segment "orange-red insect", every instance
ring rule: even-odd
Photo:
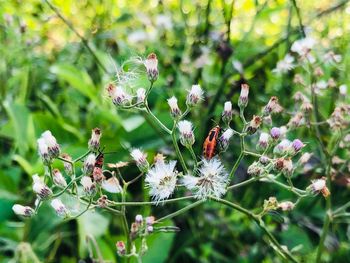
[[[219,126],[215,126],[215,127],[211,129],[203,145],[203,156],[208,160],[210,160],[216,153],[217,140],[221,129]]]

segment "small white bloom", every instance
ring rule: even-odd
[[[146,154],[139,149],[133,149],[130,154],[132,158],[133,158],[141,172],[147,172],[148,168],[149,168],[149,164],[146,158],[147,158],[147,154]]]
[[[290,54],[288,54],[280,61],[278,61],[278,62],[275,69],[272,71],[278,74],[282,73],[286,73],[295,67],[294,63],[293,65],[294,60],[294,56],[293,58]]]
[[[300,164],[304,165],[305,164],[309,161],[312,155],[311,153],[307,152],[305,152],[300,158],[299,160]]]
[[[60,148],[56,140],[56,139],[49,130],[48,130],[43,133],[42,132],[41,138],[43,138],[45,142],[48,147],[48,152],[49,150],[50,157],[54,158],[58,157],[60,152]]]
[[[339,88],[339,92],[342,96],[346,96],[347,92],[347,87],[344,83],[343,85],[340,85]]]
[[[192,85],[191,89],[188,94],[187,96],[187,100],[186,101],[187,105],[192,106],[196,105],[200,100],[203,100],[203,93],[204,93],[200,86],[201,85]]]
[[[177,100],[178,99],[174,96],[167,100],[167,101],[171,111],[171,115],[175,118],[181,115],[181,111],[178,106]]]
[[[45,164],[47,164],[51,162],[51,158],[49,152],[48,146],[43,138],[39,138],[37,141],[38,149],[39,156],[40,156]]]
[[[59,186],[64,188],[65,187],[67,186],[67,183],[61,172],[57,169],[54,169],[53,172],[53,180],[55,184]]]
[[[146,68],[147,73],[149,81],[153,82],[157,80],[159,72],[158,71],[158,60],[156,54],[152,53],[150,54],[149,54],[147,58],[144,62],[144,65]]]
[[[221,150],[225,151],[225,149],[226,151],[229,145],[229,141],[231,137],[232,137],[234,133],[232,129],[228,128],[220,137],[219,140],[219,144],[221,148]]]
[[[312,189],[314,192],[318,192],[322,190],[326,185],[326,183],[325,179],[315,179],[317,180],[313,180],[312,183]]]
[[[150,189],[150,194],[156,202],[166,199],[171,196],[174,191],[176,185],[177,177],[177,173],[175,170],[176,161],[171,161],[168,163],[161,163],[159,162],[155,163],[154,167],[149,170],[146,176],[145,181],[147,185]]]
[[[180,143],[186,147],[192,146],[194,144],[195,140],[194,134],[193,131],[193,127],[191,122],[186,120],[185,120],[178,122],[178,129],[180,133]]]
[[[13,204],[12,210],[13,210],[15,214],[20,215],[18,216],[30,217],[34,214],[34,210],[30,207],[29,206],[25,206],[17,204],[15,204],[14,206]]]
[[[280,203],[279,203],[278,207],[282,209],[282,211],[289,211],[293,210],[293,209],[295,205],[293,202],[289,201],[285,201]]]
[[[88,147],[90,151],[97,151],[100,145],[100,139],[102,135],[102,133],[100,129],[98,128],[94,128],[92,131],[91,137],[88,143]]]
[[[243,66],[241,62],[237,60],[233,60],[232,65],[233,67],[238,73],[243,74]]]
[[[169,30],[172,29],[173,25],[172,23],[171,16],[169,15],[163,14],[161,14],[156,17],[156,26],[159,27]]]
[[[248,84],[242,84],[241,86],[241,90],[238,102],[238,106],[241,108],[243,108],[247,106],[248,102],[249,88]],[[232,112],[232,105],[230,107]]]
[[[143,103],[145,99],[146,91],[144,88],[139,88],[136,93],[137,93],[137,103]]]
[[[315,62],[315,58],[310,54],[310,52],[316,43],[316,42],[313,38],[309,37],[305,37],[307,38],[301,39],[296,41],[292,44],[291,51],[295,52],[300,56],[302,60],[307,59],[310,63],[314,63]]]
[[[116,177],[112,177],[106,180],[103,180],[101,186],[104,190],[110,193],[118,193],[122,192],[122,188],[119,183],[119,182]]]
[[[198,177],[189,175],[184,176],[182,183],[190,190],[194,191],[197,198],[200,199],[204,199],[212,195],[217,198],[219,198],[226,193],[226,187],[228,179],[228,176],[221,162],[216,158],[209,160],[203,159],[202,164],[199,168],[199,173]]]
[[[224,110],[225,112],[229,112],[232,111],[232,103],[229,101],[228,101],[224,103]]]
[[[340,63],[342,59],[342,56],[338,54],[336,54],[332,51],[330,51],[326,53],[323,58],[324,58],[324,63],[328,64],[331,63]]]
[[[68,211],[65,206],[61,201],[62,200],[57,199],[53,199],[51,202],[51,206],[53,207],[56,212],[58,216],[64,217],[68,215]]]
[[[86,157],[86,158],[84,162],[83,171],[86,175],[90,175],[93,171],[96,161],[96,157],[95,154],[91,153]]]
[[[268,133],[262,132],[264,133],[261,133],[259,138],[258,145],[261,149],[266,149],[268,145],[269,139],[270,137]]]
[[[136,214],[135,221],[135,222],[141,224],[143,220],[143,219],[142,215],[138,214],[137,216]]]
[[[228,101],[224,103],[224,110],[222,114],[222,119],[225,123],[229,123],[232,119],[233,112],[232,109],[232,103],[229,101]]]
[[[89,195],[93,195],[95,191],[96,186],[95,183],[94,184],[89,176],[84,176],[82,177],[80,182],[83,187],[84,191]]]
[[[35,193],[42,199],[45,199],[52,195],[52,192],[50,188],[48,188],[42,180],[37,174],[36,174],[32,176],[33,182],[33,186],[32,188]]]

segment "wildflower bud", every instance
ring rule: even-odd
[[[304,100],[301,106],[301,110],[304,112],[311,112],[313,108],[313,105],[309,102],[311,101],[305,100]]]
[[[143,219],[142,215],[138,214],[137,216],[136,214],[135,221],[136,223],[140,225],[141,223],[142,225]]]
[[[152,53],[150,54],[149,54],[147,58],[144,63],[144,64],[146,68],[147,73],[149,81],[152,82],[156,81],[158,77],[158,60],[156,54]]]
[[[293,151],[294,154],[298,153],[305,145],[298,139],[295,139],[292,143],[292,146],[291,144]]]
[[[100,139],[102,134],[100,129],[98,128],[94,128],[92,131],[91,137],[88,143],[88,147],[90,151],[97,151],[99,149],[100,143]]]
[[[279,203],[278,208],[279,208],[283,211],[290,211],[294,209],[295,204],[292,202],[288,201],[284,201],[284,202]]]
[[[306,99],[304,95],[299,91],[295,93],[293,97],[293,98],[295,101],[296,102],[302,102]]]
[[[55,137],[53,136],[51,132],[47,130],[43,134],[42,132],[41,138],[43,138],[45,142],[48,147],[48,151],[51,158],[56,158],[59,156],[60,152],[60,148],[57,142]]]
[[[33,180],[33,190],[40,198],[41,199],[45,199],[49,198],[52,194],[52,193],[51,189],[47,186],[45,184],[40,177],[36,174],[32,176]]]
[[[283,169],[284,165],[284,158],[279,158],[275,161],[274,166],[274,167],[277,171],[281,171]]]
[[[166,158],[163,154],[159,153],[157,153],[154,157],[154,163],[163,164],[164,164],[164,162]]]
[[[303,77],[301,77],[303,76],[299,74],[295,74],[293,81],[295,84],[304,85],[305,85],[305,82]]]
[[[177,118],[181,115],[181,111],[178,106],[176,97],[172,96],[174,97],[171,97],[171,98],[167,100],[170,108],[171,114],[173,118]]]
[[[40,156],[44,164],[50,164],[51,160],[51,158],[49,154],[48,146],[43,138],[39,138],[37,141],[38,149],[39,156]]]
[[[291,176],[293,172],[293,163],[291,159],[292,158],[287,158],[283,160],[283,166],[282,170],[283,174],[287,176]]]
[[[253,163],[248,167],[247,171],[248,175],[253,176],[258,176],[262,173],[263,169],[262,168],[259,164],[258,162],[255,162]]]
[[[103,172],[101,168],[99,167],[94,167],[92,174],[93,176],[94,182],[99,183],[100,183],[105,179],[105,175],[104,177]]]
[[[287,139],[283,139],[279,144],[274,147],[273,153],[277,155],[283,155],[287,154],[288,150],[290,147],[291,142]]]
[[[326,181],[325,178],[320,178],[322,179],[317,179],[312,181],[312,184],[307,188],[309,189],[313,192],[311,193],[317,194],[321,192],[324,197],[328,197],[330,194],[329,190],[326,185]]]
[[[270,159],[266,156],[264,155],[259,158],[259,162],[264,165],[268,164],[270,161]]]
[[[324,74],[323,70],[319,67],[316,67],[314,71],[314,75],[318,77],[322,77]]]
[[[134,222],[134,223],[131,224],[130,235],[132,239],[135,239],[137,237],[138,229],[139,231],[139,226],[138,224]]]
[[[74,174],[73,167],[71,163],[67,162],[63,162],[65,173],[66,171],[66,174],[70,176]],[[69,155],[65,153],[64,153],[60,156],[65,159],[69,161],[72,161],[72,157]]]
[[[276,127],[274,127],[270,130],[270,134],[273,140],[277,140],[279,139],[281,135],[281,131],[280,128]]]
[[[266,116],[272,113],[273,112],[275,112],[279,105],[278,102],[278,98],[274,96],[272,97],[271,97],[268,103],[265,107],[263,113],[264,116]]]
[[[67,183],[61,172],[57,169],[54,169],[53,172],[53,181],[56,185],[61,187],[64,188],[67,186]]]
[[[149,225],[148,227],[147,225],[147,231],[148,233],[152,233],[154,230],[153,226]]]
[[[147,155],[145,153],[138,149],[133,149],[130,154],[132,158],[133,158],[136,163],[137,166],[141,172],[147,172],[149,168],[149,164],[146,158],[147,158]]]
[[[126,249],[125,245],[123,241],[118,241],[116,244],[116,246],[117,252],[119,256],[124,256],[126,253]]]
[[[31,207],[27,206],[19,205],[20,204],[17,204],[13,205],[12,209],[16,215],[25,217],[29,217],[33,216],[35,212]]]
[[[153,225],[155,221],[155,217],[153,216],[148,216],[150,217],[146,217],[146,224],[149,225]]]
[[[272,124],[272,120],[271,115],[270,115],[263,117],[263,123],[268,126],[271,126]]]
[[[339,91],[340,95],[345,96],[347,95],[347,86],[344,84],[339,86]]]
[[[144,103],[146,94],[146,90],[143,88],[139,88],[136,93],[137,93],[137,103]]]
[[[228,101],[226,102],[225,102],[224,106],[224,110],[222,114],[222,119],[225,123],[229,124],[232,119],[233,112],[232,109],[232,103]]]
[[[270,134],[262,132],[264,133],[261,133],[259,139],[258,144],[257,146],[258,150],[264,150],[268,147],[269,141],[269,135]]]
[[[219,141],[219,146],[221,151],[226,151],[229,145],[229,141],[230,139],[233,135],[233,130],[229,128],[230,129],[228,129],[220,136]]]
[[[107,90],[109,95],[112,100],[113,103],[117,106],[123,106],[130,103],[132,98],[131,99],[131,95],[126,92],[121,86],[116,87],[115,85],[111,83],[111,84],[108,85]]]
[[[92,153],[90,153],[86,158],[84,162],[83,171],[85,175],[91,175],[91,173],[92,173],[95,166],[96,160],[96,156]]]
[[[238,104],[239,108],[245,108],[247,106],[248,102],[249,87],[248,84],[242,84],[241,87],[241,92],[239,97]]]
[[[334,88],[338,85],[337,84],[334,79],[335,78],[330,78],[327,83],[327,84],[330,88]]]
[[[97,201],[97,205],[102,208],[108,207],[107,206],[108,204],[107,203],[108,199],[106,195],[102,195]]]
[[[288,131],[287,127],[285,126],[281,126],[280,128],[281,138],[285,137]]]
[[[299,162],[299,163],[303,165],[307,163],[310,159],[312,155],[313,154],[311,154],[307,152],[305,153],[300,157]]]
[[[250,134],[254,134],[260,126],[262,121],[261,117],[259,116],[254,115],[252,120],[250,122],[247,128],[247,132]]]
[[[178,127],[180,134],[180,141],[182,145],[186,147],[190,147],[194,144],[195,140],[194,134],[192,128],[192,123],[186,120],[185,120],[178,122]]]
[[[65,206],[61,201],[62,200],[57,199],[53,199],[51,202],[51,206],[53,207],[56,212],[58,216],[62,217],[66,217],[68,215],[68,211]]]
[[[200,86],[201,85],[192,85],[191,89],[188,94],[187,96],[186,103],[189,107],[192,107],[196,105],[199,101],[203,99],[203,93],[204,93]]]
[[[276,198],[274,197],[269,197],[269,199],[268,200],[264,200],[264,203],[263,208],[265,212],[272,210],[276,210],[278,207],[278,202]]]
[[[82,177],[80,182],[83,187],[84,192],[88,195],[94,195],[96,186],[95,183],[94,184],[89,176],[84,176]]]
[[[293,116],[290,120],[287,125],[289,129],[290,128],[294,128],[298,127],[302,124],[303,118],[303,114],[299,112],[294,115],[296,116]]]

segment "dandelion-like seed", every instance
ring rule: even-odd
[[[199,172],[198,176],[194,176],[188,175],[184,176],[182,182],[189,190],[194,191],[195,195],[199,199],[205,199],[211,196],[218,198],[222,197],[226,192],[226,187],[228,180],[228,175],[224,168],[224,167],[218,158],[214,158],[210,160],[203,158],[202,163],[198,170]]]
[[[174,96],[167,100],[167,101],[170,108],[170,111],[173,118],[176,118],[180,116],[181,115],[181,111],[178,106],[177,100],[178,99]]]
[[[188,147],[192,146],[194,144],[195,140],[194,134],[193,131],[192,123],[186,120],[185,120],[178,122],[178,129],[180,133],[180,141],[183,146]]]
[[[165,163],[159,162],[155,163],[154,167],[149,170],[146,176],[145,181],[150,190],[150,194],[154,200],[158,202],[166,199],[171,196],[174,191],[176,185],[177,177],[177,173],[175,169],[176,161],[170,161],[169,163]]]
[[[199,101],[203,100],[203,95],[204,93],[200,86],[201,85],[192,85],[191,89],[187,95],[186,104],[191,107],[194,106],[199,103]]]

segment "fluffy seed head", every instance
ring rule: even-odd
[[[203,100],[203,93],[204,93],[200,86],[201,85],[192,85],[191,89],[187,95],[186,104],[191,107],[194,106],[202,100]]]
[[[219,141],[220,150],[222,151],[226,151],[229,145],[230,138],[232,137],[234,133],[232,129],[229,128],[220,136]]]

